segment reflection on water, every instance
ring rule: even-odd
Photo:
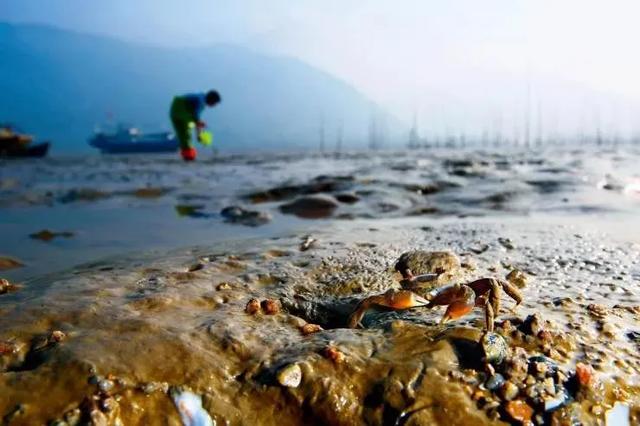
[[[424,218],[425,222],[499,217],[503,220],[526,217],[595,226],[628,240],[640,242],[640,232],[632,226],[640,208],[640,175],[635,168],[640,152],[627,147],[614,150],[517,151],[508,153],[467,151],[429,151],[375,152],[320,156],[292,154],[258,156],[227,156],[186,164],[170,156],[55,158],[33,161],[5,161],[0,164],[0,232],[3,236],[0,255],[18,258],[28,265],[2,274],[22,278],[109,255],[133,251],[184,246],[257,236],[270,236],[319,225],[319,221],[300,218],[330,217],[336,220]],[[43,231],[51,233],[63,232],[64,238],[28,238]]]

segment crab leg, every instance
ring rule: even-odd
[[[356,328],[359,324],[367,310],[375,306],[380,306],[400,310],[429,305],[429,301],[408,290],[390,290],[381,295],[376,295],[368,297],[361,301],[358,306],[349,319],[349,328]]]
[[[492,332],[494,331],[494,324],[495,320],[494,311],[492,306],[490,303],[486,303],[485,306],[485,324],[487,331]]]
[[[518,306],[522,303],[523,299],[522,295],[516,287],[507,281],[502,281],[501,279],[500,283],[504,291],[516,302],[515,306],[511,309],[513,313]]]

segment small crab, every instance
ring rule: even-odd
[[[500,295],[503,289],[516,303],[512,310],[516,309],[523,299],[517,288],[508,282],[494,278],[482,278],[465,284],[453,284],[431,290],[424,298],[409,290],[388,290],[385,294],[371,296],[361,301],[356,309],[349,318],[349,327],[356,328],[367,310],[372,307],[379,306],[400,310],[424,306],[428,308],[446,305],[447,309],[442,317],[441,324],[451,320],[457,319],[467,314],[475,307],[484,307],[486,328],[489,332],[494,330],[494,317],[499,313],[500,303]],[[414,276],[410,273],[405,275],[404,283],[412,283],[428,281],[438,276],[434,274],[429,274]]]

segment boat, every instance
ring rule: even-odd
[[[144,153],[175,152],[178,148],[178,144],[174,134],[170,132],[148,133],[141,132],[138,128],[123,125],[119,125],[113,133],[108,133],[98,129],[93,136],[89,139],[89,144],[98,149],[104,154],[135,153]]]
[[[21,133],[13,126],[9,125],[0,125],[0,157],[14,157],[18,158],[25,157],[44,157],[48,152],[50,146],[50,142],[45,142],[33,144],[33,137],[29,135]]]

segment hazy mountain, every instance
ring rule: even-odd
[[[95,126],[109,119],[135,124],[147,130],[169,129],[168,110],[172,97],[177,94],[215,88],[222,92],[223,102],[220,107],[205,113],[205,118],[213,129],[217,146],[227,149],[307,147],[315,149],[319,146],[321,123],[324,123],[326,146],[334,147],[337,137],[337,129],[342,125],[345,145],[356,147],[366,145],[372,114],[382,115],[367,98],[343,81],[292,58],[265,56],[237,46],[216,46],[208,48],[172,49],[135,45],[104,37],[87,35],[41,26],[0,24],[0,122],[9,121],[42,138],[53,140],[56,151],[88,149],[86,140]],[[391,118],[383,118],[378,124],[384,120],[388,126],[395,124]]]

